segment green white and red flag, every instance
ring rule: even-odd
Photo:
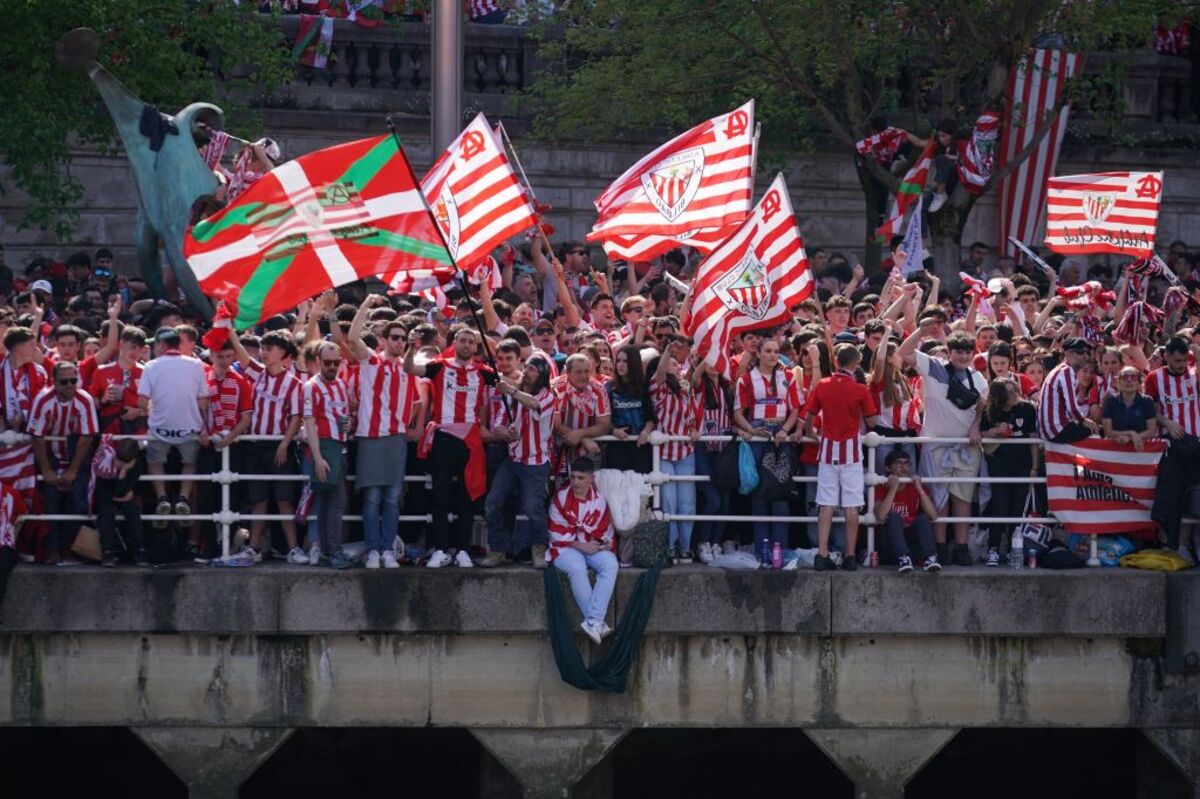
[[[933,159],[933,152],[936,142],[936,137],[932,136],[917,161],[905,174],[897,191],[891,214],[876,231],[876,237],[885,247],[892,237],[900,233],[906,213],[913,206],[924,191]]]
[[[373,275],[390,284],[400,272],[416,271],[441,283],[454,279],[454,264],[409,165],[394,135],[386,135],[322,149],[274,168],[223,211],[196,224],[184,240],[184,253],[204,292],[212,298],[225,300],[234,310],[234,324],[242,329],[326,291]]]

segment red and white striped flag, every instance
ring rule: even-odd
[[[1003,132],[995,166],[998,171],[1014,159],[1033,139],[1040,125],[1057,106],[1065,92],[1067,83],[1081,67],[1082,55],[1061,50],[1039,49],[1028,51],[1026,57],[1010,72]],[[1020,258],[1020,253],[1008,240],[1009,236],[1025,243],[1036,240],[1044,206],[1046,181],[1054,174],[1058,155],[1067,125],[1069,107],[1064,107],[1054,121],[1048,133],[1024,162],[1014,169],[999,185],[999,210],[998,231],[999,251]]]
[[[710,119],[673,139],[634,164],[594,201],[599,217],[587,238],[590,242],[616,240],[628,248],[630,237],[664,237],[655,247],[670,241],[710,247],[717,233],[706,233],[696,244],[688,241],[699,229],[735,229],[748,215],[752,199],[756,148],[753,100],[730,113]]]
[[[421,181],[421,188],[445,237],[448,248],[458,267],[470,274],[499,244],[537,224],[534,212],[512,169],[498,136],[481,112],[449,146]],[[392,288],[399,291],[411,283],[411,275],[400,275]]]
[[[732,235],[740,225],[740,221],[723,227],[698,229],[679,236],[631,235],[602,241],[603,249],[610,258],[638,262],[648,261],[669,251],[686,245],[706,254]]]
[[[695,297],[684,330],[695,340],[697,352],[704,361],[726,376],[730,373],[729,344],[739,331],[766,328],[786,323],[790,318],[790,308],[808,297],[815,287],[783,175],[778,175],[750,216],[733,235],[701,263],[693,282]]]
[[[1072,444],[1045,443],[1049,511],[1071,532],[1087,534],[1116,534],[1154,536],[1156,527],[1150,516],[1155,490],[1159,461],[1166,447],[1163,440],[1147,440],[1143,452],[1135,451],[1132,447],[1101,438],[1088,438]]]
[[[1163,188],[1163,172],[1109,172],[1103,173],[1054,177],[1047,183],[1048,195],[1046,245],[1053,251],[1064,254],[1117,253],[1138,256],[1152,255]]]
[[[994,159],[994,150],[999,130],[1000,117],[995,112],[985,111],[977,119],[970,138],[958,142],[959,159],[956,166],[959,177],[966,189],[973,194],[981,194],[991,176]]]

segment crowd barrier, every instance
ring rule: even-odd
[[[141,482],[212,482],[220,487],[220,509],[210,513],[194,513],[188,516],[144,514],[143,521],[174,521],[185,520],[211,522],[219,527],[222,556],[229,557],[232,531],[242,522],[289,520],[292,515],[242,513],[232,507],[231,485],[240,481],[285,481],[306,482],[309,478],[301,474],[255,474],[234,472],[231,467],[231,447],[220,448],[220,469],[207,474],[185,475],[141,476]],[[646,476],[657,517],[664,521],[700,521],[815,523],[818,517],[810,515],[762,516],[747,515],[667,514],[661,510],[661,486],[669,482],[702,482],[710,479],[705,475],[672,476],[661,471],[661,447],[671,441],[691,441],[688,437],[666,435],[654,430],[648,443],[652,448],[652,471]],[[887,482],[887,477],[877,474],[878,448],[895,444],[969,444],[968,438],[886,437],[873,432],[863,437],[866,460],[866,512],[860,516],[860,525],[865,526],[868,558],[875,550],[874,487]],[[1053,515],[1028,517],[981,516],[941,516],[938,522],[980,524],[995,522],[1008,524],[1031,523],[1058,524]],[[924,485],[957,482],[981,485],[1007,483],[1046,484],[1045,476],[1008,478],[978,476],[974,478],[921,478]],[[26,514],[23,519],[49,521],[92,521],[95,516],[78,514]],[[983,438],[981,443],[1008,446],[1043,445],[1042,439]],[[1092,535],[1088,566],[1099,566],[1097,537]],[[431,523],[430,514],[410,515],[401,514],[400,522]],[[237,441],[279,441],[283,437],[243,435]],[[697,442],[729,442],[734,436],[700,436]],[[431,484],[429,475],[406,475],[405,482]],[[798,483],[816,483],[817,476],[796,475],[792,479]],[[113,437],[145,441],[147,436],[127,435]],[[603,436],[594,440],[601,442],[618,441],[614,436]],[[346,514],[344,521],[361,521],[361,516]],[[834,516],[834,523],[844,523],[844,517]],[[816,443],[814,438],[801,438],[805,443]],[[901,479],[903,483],[913,482],[910,477]],[[1190,524],[1197,520],[1185,519]]]

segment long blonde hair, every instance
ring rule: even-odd
[[[890,342],[878,349],[884,349],[882,353],[877,350],[875,357],[885,357],[883,372],[883,385],[881,396],[883,404],[889,407],[896,407],[913,398],[912,388],[902,371],[890,362],[890,358],[895,352],[897,347],[895,343]]]

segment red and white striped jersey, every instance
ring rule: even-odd
[[[919,433],[922,423],[921,390],[919,385],[920,377],[910,381],[912,395],[909,399],[897,405],[888,405],[885,401],[882,382],[870,385],[870,389],[879,409],[878,427],[899,432],[908,432]]]
[[[491,370],[472,361],[464,365],[453,359],[431,361],[425,368],[431,391],[431,413],[430,420],[444,427],[456,424],[460,429],[481,423],[487,396],[485,374],[491,374]]]
[[[361,438],[375,438],[405,434],[412,419],[413,409],[420,400],[419,378],[405,373],[402,360],[392,360],[373,353],[368,359],[360,362],[356,382],[358,391],[358,406],[356,435]],[[347,387],[353,392],[353,385],[348,383]]]
[[[593,487],[583,499],[576,497],[571,486],[567,486],[558,492],[551,501],[548,517],[549,547],[546,560],[554,561],[561,549],[576,541],[596,541],[610,548],[615,548],[615,537],[609,509],[605,500]]]
[[[745,413],[748,421],[782,424],[791,410],[799,408],[802,404],[799,389],[794,384],[792,373],[778,366],[770,377],[765,375],[756,367],[739,377],[735,401],[735,410],[740,409]]]
[[[590,379],[583,389],[576,389],[569,381],[565,380],[559,385],[558,407],[563,425],[573,430],[583,429],[594,425],[599,417],[611,415],[611,405],[609,396],[604,383]]]
[[[17,489],[6,483],[0,482],[0,548],[15,548],[15,536],[17,519],[26,512],[25,502]]]
[[[231,431],[238,423],[243,413],[251,413],[254,407],[254,387],[249,379],[232,370],[228,370],[224,378],[218,379],[214,369],[206,369],[207,382],[209,389],[209,432],[212,436],[217,433]]]
[[[1039,434],[1043,439],[1050,440],[1059,435],[1071,422],[1081,422],[1087,415],[1089,410],[1088,403],[1078,399],[1078,386],[1075,370],[1064,362],[1055,367],[1046,378],[1042,386],[1041,401],[1038,411],[1038,424]]]
[[[553,431],[553,422],[557,401],[553,393],[548,389],[544,389],[536,395],[539,405],[538,410],[533,410],[511,399],[510,401],[515,419],[512,425],[517,433],[517,439],[508,443],[509,457],[513,463],[524,465],[541,465],[549,462],[551,453],[551,439]]]
[[[1163,417],[1180,425],[1186,434],[1193,436],[1200,436],[1200,391],[1197,387],[1197,369],[1189,366],[1185,373],[1180,375],[1171,375],[1164,366],[1149,373],[1145,382],[1145,393],[1155,400],[1156,405]]]
[[[651,383],[650,393],[657,421],[656,428],[664,434],[672,436],[687,436],[699,427],[702,415],[700,396],[698,392],[693,392],[690,383],[680,380],[680,391],[677,396],[665,382],[655,381]],[[666,460],[673,461],[681,460],[694,453],[694,445],[687,441],[671,441],[661,447],[661,457]]]
[[[698,403],[701,409],[701,433],[706,436],[725,435],[730,434],[732,427],[731,404],[725,390],[718,387],[715,391],[715,407],[711,408],[706,407],[703,390],[698,390]],[[721,450],[724,446],[724,442],[704,442],[709,451],[715,452]]]
[[[23,429],[29,418],[32,408],[33,400],[48,382],[47,373],[42,367],[34,363],[29,363],[18,369],[14,370],[9,359],[5,358],[0,364],[0,416],[4,421],[6,427],[10,427],[16,421],[18,430]]]
[[[301,414],[302,381],[293,371],[286,369],[275,375],[270,374],[260,362],[252,360],[245,370],[246,377],[254,383],[254,407],[250,431],[250,435],[285,435],[291,417]]]
[[[818,462],[828,464],[860,463],[862,459],[860,442],[864,422],[870,417],[877,416],[877,407],[870,391],[865,385],[858,383],[852,374],[840,369],[834,375],[822,379],[810,392],[805,414],[820,416],[821,426]]]
[[[490,428],[495,429],[514,425],[513,416],[518,405],[517,401],[503,394],[498,390],[498,386],[490,386],[488,390],[488,416]],[[519,385],[522,375],[518,372],[515,377],[506,377],[507,380],[515,385]]]
[[[72,399],[66,402],[61,401],[53,387],[46,387],[34,399],[27,431],[34,437],[90,436],[99,434],[99,425],[95,400],[85,391],[77,389]],[[69,459],[68,443],[64,441],[51,441],[49,450],[64,467]]]
[[[1117,374],[1097,374],[1096,389],[1099,402],[1102,404],[1109,395],[1114,395],[1119,393]]]
[[[311,417],[315,420],[318,438],[342,442],[348,439],[348,430],[344,430],[339,422],[343,419],[348,420],[350,414],[349,393],[345,382],[338,377],[329,382],[319,375],[309,379],[303,386],[303,414],[305,418]]]

